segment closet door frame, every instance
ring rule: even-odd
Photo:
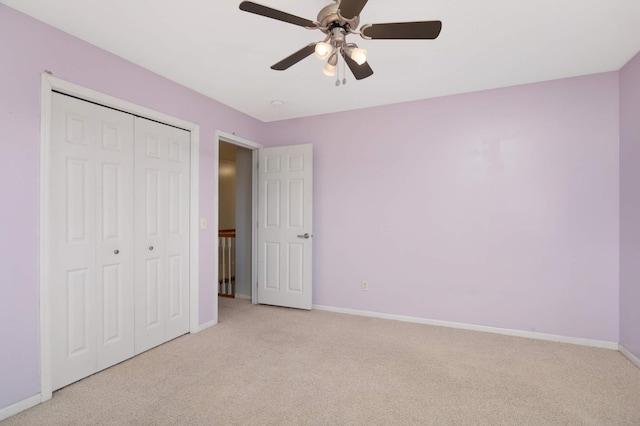
[[[40,268],[39,274],[40,290],[40,336],[41,366],[40,370],[41,382],[41,403],[52,398],[51,330],[50,316],[51,312],[50,285],[49,281],[50,271],[48,248],[50,243],[50,221],[49,216],[51,201],[50,174],[51,168],[51,121],[52,93],[55,91],[145,118],[181,128],[190,132],[190,203],[189,221],[190,249],[189,272],[190,279],[189,290],[189,333],[195,333],[205,328],[199,324],[199,150],[199,125],[147,108],[65,81],[44,73],[41,79],[41,135],[40,158],[40,242],[39,246]]]

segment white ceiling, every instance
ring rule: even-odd
[[[335,87],[335,80],[322,74],[322,63],[313,55],[283,72],[270,70],[270,66],[310,43],[323,39],[323,33],[240,11],[238,0],[0,0],[1,2],[260,120],[272,121],[561,78],[617,70],[640,50],[640,0],[634,0],[370,0],[361,14],[361,24],[441,19],[444,28],[437,40],[364,40],[352,34],[348,39],[369,50],[368,61],[376,74],[358,82],[349,73],[347,86]],[[332,0],[257,0],[261,4],[312,20]],[[271,100],[281,100],[285,105],[273,107]]]

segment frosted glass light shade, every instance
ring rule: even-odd
[[[365,63],[367,59],[366,54],[367,54],[367,50],[362,48],[353,48],[350,57],[359,65],[361,65]]]
[[[332,77],[336,75],[336,66],[329,63],[327,63],[323,68],[323,70],[322,70],[324,74],[330,77]]]
[[[328,43],[322,42],[320,42],[316,44],[315,49],[315,53],[317,58],[321,60],[323,60],[327,58],[333,51],[333,47]]]

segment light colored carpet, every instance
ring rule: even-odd
[[[220,324],[195,335],[187,335],[56,392],[52,400],[5,420],[1,425],[81,425],[86,424],[135,425],[396,425],[640,425],[640,370],[616,351],[317,311],[310,312],[265,306],[254,306],[243,300],[220,299]]]

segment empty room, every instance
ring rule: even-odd
[[[640,419],[640,4],[637,0],[552,2],[373,0],[150,1],[0,0],[0,195],[0,424],[236,424],[639,425]]]

